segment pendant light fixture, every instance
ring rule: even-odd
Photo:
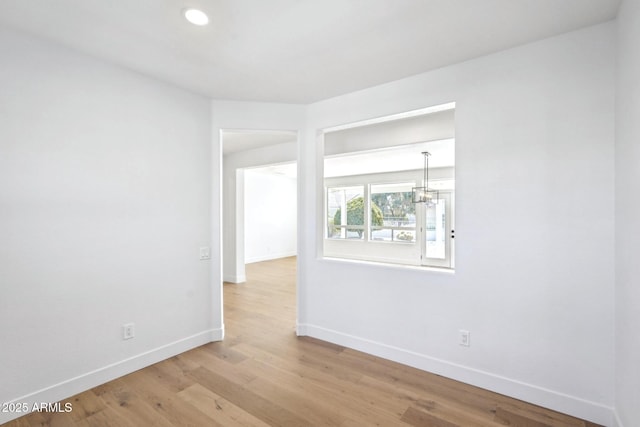
[[[439,196],[438,191],[433,189],[429,189],[429,174],[428,159],[431,154],[425,151],[421,153],[424,157],[423,179],[422,183],[423,187],[413,187],[412,192],[412,199],[413,203],[424,203],[428,206],[432,206],[436,204],[438,200]]]

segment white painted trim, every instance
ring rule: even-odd
[[[308,336],[347,347],[456,380],[541,406],[607,426],[612,426],[616,417],[618,427],[622,427],[614,408],[601,404],[505,377],[400,348],[378,342],[309,324],[297,324],[297,336]]]
[[[620,419],[618,411],[614,408],[613,412],[614,420],[613,426],[616,427],[624,427],[624,425]]]
[[[221,341],[224,336],[224,328],[208,330],[123,360],[44,388],[29,394],[12,400],[11,403],[27,403],[29,408],[32,408],[34,403],[46,402],[53,403],[70,397],[148,366],[210,342]],[[0,425],[24,415],[26,413],[0,413]]]
[[[224,275],[223,280],[224,282],[231,283],[236,283],[234,284],[242,283],[246,282],[246,275]]]
[[[290,251],[292,252],[288,252],[273,254],[265,255],[261,256],[253,257],[245,259],[245,263],[248,264],[258,262],[283,258],[297,256],[297,252],[295,251]]]
[[[307,324],[302,324],[297,322],[296,325],[296,336],[311,336],[308,332],[306,325]]]
[[[392,121],[430,114],[455,108],[456,102],[449,102],[447,103],[433,106],[410,111],[378,117],[340,125],[324,128],[322,131],[326,133],[359,127]]]

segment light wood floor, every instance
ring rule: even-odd
[[[462,427],[483,426],[560,427],[571,426],[594,427],[590,423],[346,348],[309,338],[297,338],[294,333],[295,313],[295,257],[247,265],[248,283],[238,285],[224,284],[226,339],[222,342],[205,345],[65,400],[74,405],[71,413],[34,413],[9,423],[4,427],[67,426],[121,426],[125,427],[172,426],[406,426]]]

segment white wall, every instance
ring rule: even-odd
[[[636,0],[624,0],[618,15],[618,58],[616,124],[616,335],[616,404],[620,424],[628,427],[640,425],[640,333],[640,264],[637,259],[640,249],[640,161],[640,56],[640,2]]]
[[[244,206],[245,214],[244,218],[245,250],[245,262],[250,263],[296,255],[297,233],[297,180],[293,178],[252,169],[245,169],[244,173],[245,197]]]
[[[299,245],[299,334],[313,336],[353,347],[565,412],[611,425],[614,400],[613,368],[614,286],[614,101],[615,25],[609,23],[321,102],[309,106],[308,125],[301,148],[298,179],[301,183]],[[322,149],[318,129],[417,109],[456,101],[456,274],[321,259],[322,179]],[[471,348],[458,346],[458,329],[471,331]]]
[[[0,28],[0,244],[0,402],[55,401],[211,340],[221,338],[221,324],[211,317],[222,301],[211,296],[209,262],[199,260],[199,247],[210,245],[210,203],[212,188],[210,170],[210,101],[66,49]],[[121,328],[125,322],[135,322],[136,338],[123,342]],[[0,413],[0,423],[21,414]]]

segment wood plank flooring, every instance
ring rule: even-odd
[[[591,423],[346,348],[314,339],[295,336],[295,257],[247,265],[247,284],[224,284],[226,338],[224,342],[207,344],[65,400],[74,406],[70,413],[34,413],[9,423],[4,427],[69,426],[107,426],[120,427],[165,426],[418,426],[451,427],[498,426],[543,427],[595,427]]]

